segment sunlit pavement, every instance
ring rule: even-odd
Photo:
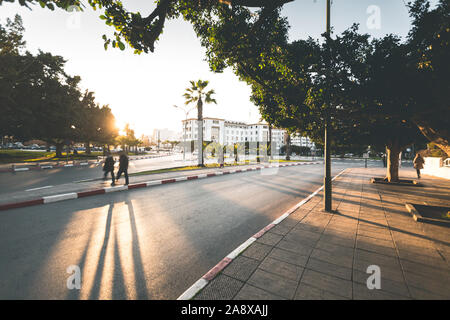
[[[219,273],[217,268],[197,282],[205,287],[199,291],[195,285],[185,293],[182,298],[236,300],[324,299],[329,300],[354,299],[375,300],[432,299],[450,299],[450,231],[449,227],[414,221],[405,208],[405,202],[442,206],[450,206],[450,181],[425,175],[421,179],[422,187],[370,184],[370,178],[384,175],[383,169],[347,169],[333,184],[335,213],[322,212],[323,192],[319,193],[308,202],[254,241],[243,253],[232,260],[225,258],[220,265],[225,266]],[[399,172],[404,178],[415,179],[415,172],[411,169]]]
[[[323,165],[310,165],[225,176],[121,193],[103,195],[34,207],[4,211],[0,216],[0,299],[165,299],[175,299],[216,263],[241,243],[321,185]],[[71,275],[66,269],[73,265],[81,267],[81,290],[67,288],[67,280]],[[333,175],[347,166],[338,164],[333,167]]]

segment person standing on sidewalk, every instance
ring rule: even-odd
[[[104,180],[108,179],[107,178],[108,173],[111,173],[112,178],[112,182],[111,185],[115,185],[114,166],[115,162],[113,157],[112,157],[111,153],[107,152],[107,156],[105,160],[103,168],[104,174]]]
[[[415,168],[417,172],[417,176],[419,180],[421,178],[420,174],[420,170],[423,169],[423,166],[425,162],[424,158],[418,153],[417,153],[413,161],[414,167]]]
[[[118,181],[122,174],[123,172],[125,176],[125,185],[128,185],[129,183],[128,170],[128,166],[129,160],[127,156],[124,151],[122,151],[119,158],[119,172],[118,170],[116,181]]]

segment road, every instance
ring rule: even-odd
[[[322,183],[323,165],[309,165],[256,171],[165,185],[157,187],[103,195],[32,207],[2,211],[0,218],[0,299],[175,299],[219,261],[247,239],[319,187]],[[79,266],[82,274],[81,290],[68,290],[66,284],[68,276],[67,268],[72,265]],[[335,163],[331,174],[336,174],[349,165],[342,163]]]
[[[103,176],[102,165],[90,165],[92,166],[70,167],[40,170],[34,170],[19,172],[8,172],[0,173],[0,194],[21,191],[31,191],[42,188],[57,188],[58,185],[66,183],[75,183],[86,180],[99,179]],[[129,162],[129,173],[139,172],[146,170],[155,170],[163,168],[175,167],[192,164],[192,161],[182,162],[180,156],[170,156],[151,159],[133,160]],[[118,165],[118,160],[115,164]]]
[[[103,173],[101,169],[101,164],[96,166],[74,167],[70,167],[42,170],[33,170],[21,172],[10,172],[0,173],[0,194],[22,191],[27,192],[32,192],[37,189],[57,189],[58,185],[69,183],[75,183],[88,180],[99,179],[102,177]],[[188,157],[186,161],[182,161],[182,157],[179,153],[178,155],[152,159],[146,159],[130,161],[129,168],[129,173],[173,167],[177,167],[187,165],[196,165],[196,159],[192,160]],[[333,164],[346,163],[350,165],[364,166],[363,160],[333,160]],[[381,161],[370,161],[368,166],[381,166]],[[216,160],[209,160],[206,162],[216,162]]]

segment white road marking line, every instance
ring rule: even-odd
[[[51,186],[47,186],[41,187],[33,188],[25,190],[25,191],[29,192],[27,191],[33,191],[43,189],[50,188],[54,187],[50,185]]]

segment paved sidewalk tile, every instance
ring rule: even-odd
[[[405,208],[405,202],[411,202],[450,206],[450,181],[426,176],[422,178],[423,187],[407,187],[372,184],[370,178],[383,176],[385,169],[371,168],[350,168],[333,183],[335,213],[322,212],[322,191],[253,243],[206,286],[196,298],[248,299],[255,300],[290,299],[337,300],[344,299],[367,300],[450,299],[450,228],[415,222]],[[380,288],[370,289],[368,285],[374,283],[372,278],[374,265],[380,268]],[[413,180],[415,172],[411,169],[401,169],[401,176]]]

